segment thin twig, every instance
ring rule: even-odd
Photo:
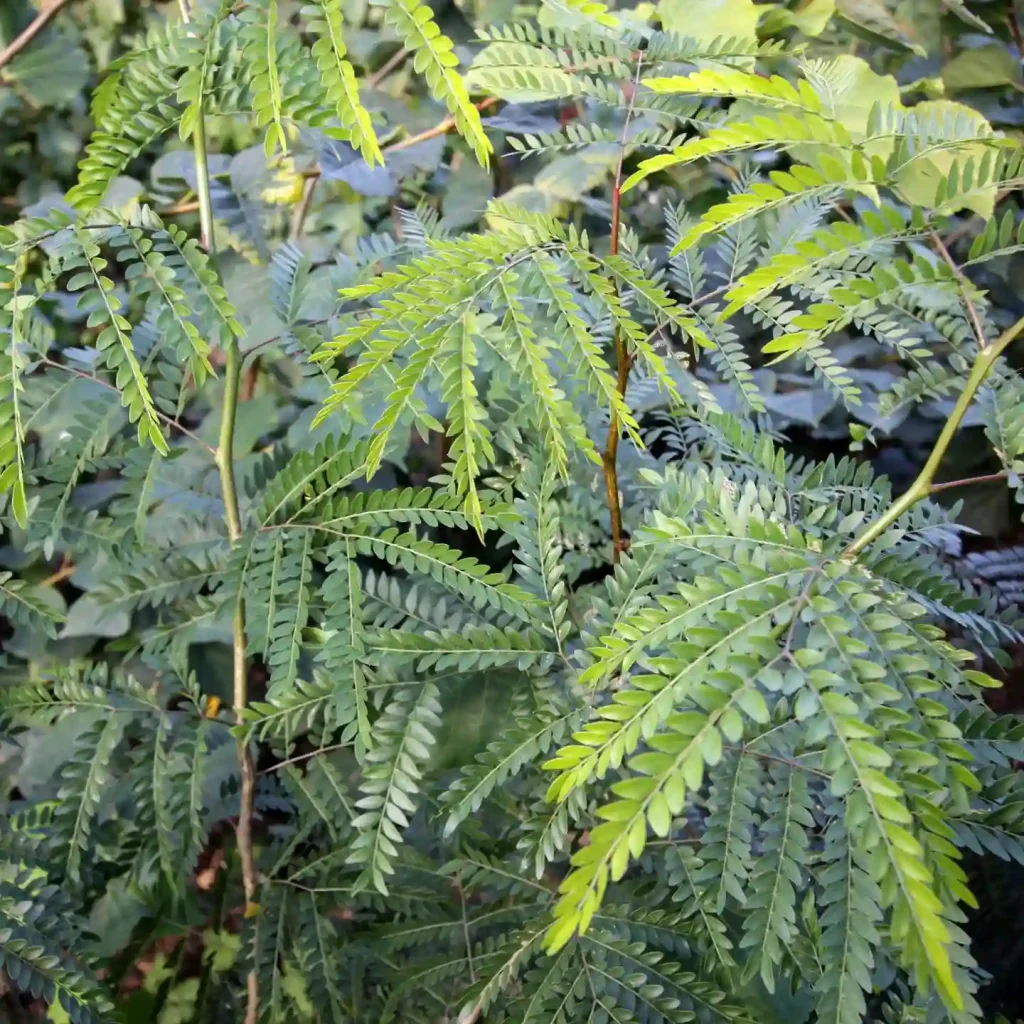
[[[383,152],[395,152],[409,148],[418,144],[448,133],[455,125],[455,117],[450,115],[431,128],[385,147]],[[498,103],[498,97],[490,97],[476,103],[475,106],[478,112],[484,112]]]
[[[248,359],[258,353],[262,350],[280,341],[284,338],[288,336],[288,331],[264,340],[255,344],[245,351],[245,358]],[[333,315],[325,317],[319,318],[303,322],[303,326],[308,327],[318,326],[328,322],[335,317]]]
[[[375,72],[366,78],[365,83],[367,88],[374,89],[378,87],[384,79],[400,66],[409,57],[409,52],[405,47],[401,47]]]
[[[1024,42],[1014,6],[1013,0],[1008,5],[1007,18],[1007,22],[1011,37],[1017,50],[1019,61],[1024,62]]]
[[[386,154],[404,150],[439,136],[447,134],[456,124],[454,116],[449,115],[432,127],[416,134],[382,148],[382,152]],[[482,112],[494,106],[498,101],[498,97],[490,97],[475,103],[477,111]],[[308,178],[319,178],[322,172],[318,166],[304,171],[303,175]]]
[[[248,365],[245,369],[240,391],[240,401],[245,402],[250,401],[254,397],[260,371],[260,357],[256,356]]]
[[[25,29],[0,52],[0,70],[5,66],[24,49],[29,45],[32,41],[50,22],[70,0],[54,0],[50,4],[42,9]]]
[[[792,645],[800,613],[811,595],[812,588],[819,575],[823,572],[823,565],[819,564],[813,567],[804,585],[799,594],[795,605],[790,617],[790,624],[780,653],[787,657],[792,657]]]
[[[602,462],[612,537],[613,561],[617,564],[625,547],[622,535],[622,522],[621,503],[617,470],[617,456],[621,430],[617,411],[613,408],[610,412],[610,420]],[[621,213],[621,187],[625,148],[630,124],[634,110],[643,58],[642,53],[637,63],[636,75],[626,112],[619,148],[618,161],[612,187],[610,253],[614,256],[618,255]],[[620,330],[616,325],[614,332],[614,344],[616,353],[617,375],[616,386],[620,397],[625,397],[632,360]]]
[[[970,296],[971,284],[961,269],[952,258],[947,247],[936,231],[932,230],[929,234],[940,255],[949,267],[957,281],[958,287],[967,310],[977,343],[982,348],[986,345],[984,333],[977,310]]]
[[[305,221],[311,207],[316,185],[319,179],[315,177],[304,178],[302,197],[293,211],[289,233],[289,240],[296,243],[303,233]]]
[[[117,386],[93,374],[81,371],[44,355],[38,357],[40,363],[66,372],[78,378],[92,382],[119,395],[123,394]],[[154,408],[154,413],[164,424],[188,437],[204,448],[211,456],[216,457],[216,450],[196,434],[178,421]]]
[[[975,230],[979,223],[984,223],[983,219],[975,216],[964,217],[964,219],[961,224],[948,235],[944,241],[945,246],[950,249],[961,239]]]
[[[960,224],[946,236],[943,243],[949,251],[963,238],[968,235],[980,225],[984,224],[984,218],[976,216],[968,216],[963,218]],[[998,206],[1014,189],[1008,188],[997,192],[994,201],[994,205]]]
[[[786,765],[792,768],[801,770],[828,779],[832,779],[828,773],[802,763],[798,760],[765,752],[754,750],[748,745],[727,747],[731,751],[741,754]]]
[[[466,951],[468,968],[471,982],[476,984],[476,975],[467,915],[466,910],[465,892],[462,883],[460,874],[455,883],[460,897],[461,918]]]
[[[342,887],[309,887],[301,884],[290,879],[278,878],[272,879],[272,884],[277,885],[284,885],[295,888],[312,895],[335,894],[351,894],[358,891],[354,886]]]
[[[76,567],[65,553],[61,566],[53,573],[41,581],[38,586],[42,587],[53,586],[70,577],[76,571]]]
[[[234,546],[241,538],[242,532],[234,477],[233,456],[235,422],[238,400],[241,357],[237,340],[233,335],[227,343],[224,375],[225,385],[217,458],[224,500],[229,539]],[[237,838],[242,870],[247,917],[257,915],[259,911],[256,895],[258,877],[255,864],[252,829],[255,782],[255,769],[248,742],[242,737],[238,741],[238,757],[241,775],[240,801]],[[233,677],[233,702],[237,722],[242,725],[248,704],[248,680],[247,651],[243,594],[239,592],[232,620]],[[244,1024],[256,1024],[259,1014],[258,977],[254,967],[247,974],[247,1005]],[[204,238],[213,238],[210,233],[204,232]]]
[[[998,472],[937,483],[930,485],[929,494],[935,494],[952,489],[993,482],[1004,481],[1009,477],[1009,471],[1005,470]]]
[[[164,217],[188,214],[198,212],[200,208],[199,200],[190,200],[188,201],[181,201],[170,206],[158,210],[159,215]]]
[[[290,757],[260,771],[259,776],[270,774],[279,771],[287,766],[297,764],[318,756],[351,747],[351,741],[347,742],[329,745],[298,755]]]

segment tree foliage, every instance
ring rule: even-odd
[[[962,553],[963,508],[943,503],[942,459],[980,423],[997,485],[1021,500],[1024,424],[1009,284],[1024,237],[1016,201],[1024,155],[1006,120],[1020,73],[984,4],[915,1],[915,35],[881,3],[673,2],[628,9],[548,0],[537,8],[258,0],[183,4],[178,11],[122,13],[123,49],[103,40],[115,4],[69,6],[0,66],[0,104],[13,125],[42,109],[52,126],[92,119],[78,167],[47,155],[46,180],[21,187],[0,236],[0,723],[9,750],[0,852],[0,961],[25,1010],[40,1000],[55,1020],[669,1022],[982,1020],[982,972],[970,952],[968,854],[1024,863],[1020,724],[986,700],[1021,633],[1012,568]],[[921,474],[895,485],[872,466],[871,450],[899,430],[918,440]],[[916,77],[916,52],[952,52],[939,80]],[[792,443],[801,428],[831,439],[832,453],[809,458]],[[49,84],[40,61],[60,45],[72,56]]]

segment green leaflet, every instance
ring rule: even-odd
[[[260,0],[250,8],[245,36],[246,56],[249,63],[253,110],[260,126],[266,129],[264,148],[268,157],[279,149],[287,151],[288,145],[284,122],[284,96],[279,65],[278,42],[278,0]]]
[[[67,254],[63,269],[76,271],[68,283],[68,291],[81,293],[78,299],[79,308],[88,313],[87,325],[103,327],[96,339],[97,348],[103,353],[105,365],[115,372],[123,404],[127,408],[129,421],[137,424],[139,442],[151,442],[157,450],[166,453],[167,446],[146,379],[137,358],[130,333],[132,324],[122,315],[122,302],[113,295],[114,281],[103,274],[108,262],[100,255],[99,246],[83,232],[74,232],[77,249]]]
[[[320,0],[319,4],[306,7],[310,31],[319,36],[311,51],[323,78],[328,98],[334,102],[338,119],[349,134],[349,142],[361,152],[368,164],[384,163],[369,114],[360,101],[354,69],[346,58],[346,49],[343,40],[343,24],[340,0]]]
[[[388,892],[387,876],[395,872],[393,862],[402,839],[401,830],[409,826],[409,819],[416,808],[415,802],[423,763],[427,760],[434,740],[433,731],[440,723],[436,687],[426,683],[417,693],[408,690],[400,692],[378,720],[373,731],[371,751],[367,752],[360,797],[354,806],[362,812],[352,821],[359,834],[352,845],[347,862],[362,866],[358,886],[372,885],[385,896]]]
[[[22,349],[22,319],[30,310],[33,304],[33,296],[20,296],[23,262],[9,257],[0,266],[0,281],[11,289],[12,296],[5,305],[4,318],[9,337],[3,357],[3,391],[0,395],[0,487],[0,493],[10,493],[11,508],[18,525],[27,526],[28,514],[25,485],[24,424],[22,409],[23,384],[21,378],[27,364]]]
[[[478,110],[471,102],[466,87],[457,71],[458,60],[454,53],[452,41],[441,32],[430,9],[416,0],[391,0],[387,6],[386,19],[402,38],[407,48],[414,53],[414,67],[425,77],[433,95],[444,102],[453,116],[458,131],[468,142],[480,164],[486,168],[492,149],[490,141],[484,133]]]

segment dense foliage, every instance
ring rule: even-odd
[[[0,15],[0,138],[8,225],[0,228],[0,686],[5,812],[0,838],[0,959],[13,992],[0,1013],[82,1022],[678,1022],[982,1020],[986,974],[971,957],[972,857],[1024,863],[1024,726],[988,699],[1022,634],[1012,558],[961,553],[968,510],[944,500],[982,484],[1024,500],[1024,383],[1014,366],[1024,153],[1016,136],[1022,63],[1015,17],[983,2],[668,0],[622,11],[586,0],[432,7],[415,0],[245,0],[153,5],[61,0],[38,14],[26,5]],[[911,471],[891,483],[872,466],[897,436]]]

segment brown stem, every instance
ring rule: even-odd
[[[192,200],[188,201],[182,201],[165,208],[158,210],[159,214],[164,217],[194,213],[199,211],[200,205],[198,200]]]
[[[617,412],[612,408],[602,460],[606,495],[610,518],[613,561],[618,564],[627,545],[622,534],[622,513],[617,468],[617,458],[621,429]],[[625,148],[630,123],[632,118],[642,62],[642,53],[638,60],[636,72],[637,79],[630,93],[619,149],[618,160],[612,187],[610,255],[618,256],[621,218],[621,187]],[[617,373],[616,385],[619,395],[625,397],[632,360],[620,330],[617,325],[614,332]]]
[[[936,231],[932,230],[929,234],[939,253],[951,270],[957,282],[959,290],[968,314],[979,347],[985,347],[985,336],[977,310],[970,296],[971,284],[961,269],[952,258],[946,245]]]
[[[305,221],[310,209],[318,178],[314,177],[304,178],[302,196],[295,208],[292,215],[289,233],[289,240],[296,243],[303,233]]]
[[[1014,6],[1013,0],[1009,1],[1007,15],[1007,22],[1011,37],[1017,50],[1019,60],[1024,61],[1024,41]]]
[[[405,47],[401,47],[375,72],[371,75],[367,77],[365,84],[367,88],[374,89],[378,87],[384,79],[400,66],[409,57],[409,52]]]
[[[447,133],[455,126],[455,116],[449,116],[431,128],[386,147],[383,152],[393,152],[403,150],[425,141]],[[484,112],[498,103],[498,97],[489,97],[476,103],[475,106],[478,112]]]
[[[998,472],[937,483],[930,485],[929,493],[934,494],[953,489],[975,485],[1006,480],[1010,472],[1005,470]]]
[[[412,136],[406,138],[387,146],[382,149],[383,153],[395,152],[407,149],[418,144],[448,133],[456,125],[454,116],[449,115],[432,127]],[[497,97],[490,97],[476,103],[475,107],[480,112],[484,112],[498,103]],[[308,178],[318,178],[322,175],[320,168],[312,168],[303,172],[304,176]]]
[[[69,558],[66,553],[62,559],[61,566],[53,573],[42,580],[37,586],[41,587],[54,586],[73,575],[76,570],[76,566]]]
[[[255,392],[260,370],[260,357],[257,355],[245,369],[241,385],[239,400],[243,402],[249,401],[253,399]]]
[[[75,377],[92,382],[119,395],[123,394],[117,386],[93,374],[78,370],[44,355],[37,356],[40,363],[66,372]],[[154,412],[159,420],[172,429],[180,432],[201,446],[211,455],[216,456],[216,450],[204,441],[197,435],[178,421],[166,415],[158,409],[154,408]]]
[[[0,52],[0,70],[4,67],[26,47],[30,44],[35,37],[40,33],[70,0],[54,0],[50,4],[42,9],[28,26]]]
[[[976,216],[970,216],[964,218],[958,227],[947,235],[943,243],[948,250],[952,249],[956,243],[976,229],[984,223],[984,219]],[[993,205],[998,206],[1013,190],[1012,188],[997,191]]]
[[[804,764],[798,760],[762,751],[753,750],[748,744],[744,746],[731,746],[726,748],[742,755],[755,757],[764,760],[786,765],[792,768],[801,770],[828,779],[832,779],[828,773]]]
[[[617,414],[613,409],[611,416],[602,459],[607,502],[609,509],[613,549],[613,562],[618,563],[627,544],[622,535],[622,515],[617,470],[617,457],[621,431]],[[620,395],[624,395],[628,384],[628,377],[631,366],[631,359],[620,331],[616,330],[614,339],[617,365],[617,389]]]
[[[286,331],[285,333],[277,335],[255,344],[246,351],[245,356],[246,359],[258,359],[258,353],[264,349],[280,341],[289,335]],[[318,326],[328,322],[332,317],[328,316],[305,321],[305,326],[310,327]]]
[[[278,771],[288,766],[298,764],[315,757],[352,747],[352,742],[349,740],[345,742],[324,746],[311,751],[289,757],[259,772],[260,775],[267,775]]]
[[[239,392],[241,357],[237,339],[232,336],[227,343],[224,376],[225,386],[217,451],[217,463],[221,482],[229,540],[234,545],[240,540],[242,533],[234,474],[234,435]],[[253,842],[253,808],[256,778],[253,760],[248,740],[240,736],[237,742],[237,756],[241,778],[239,816],[236,832],[242,875],[246,917],[254,917],[260,912],[256,899],[258,881]],[[232,618],[233,702],[237,725],[243,724],[248,703],[248,674],[244,603],[243,595],[239,592]],[[247,1001],[244,1024],[257,1024],[259,1013],[258,977],[254,967],[247,973]],[[212,243],[212,216],[203,215],[202,220],[210,225],[203,233],[204,244]]]

